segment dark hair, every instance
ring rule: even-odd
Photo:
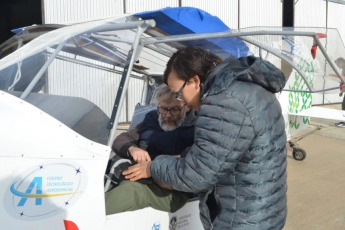
[[[342,62],[345,64],[345,59],[341,57],[340,57],[336,59],[335,62],[335,63]]]
[[[168,75],[172,72],[176,73],[179,78],[186,81],[193,77],[194,75],[198,75],[200,79],[201,83],[204,83],[207,76],[215,67],[218,64],[223,60],[220,57],[204,49],[199,47],[190,46],[178,50],[176,53],[174,53],[168,62],[164,74],[164,81],[167,85]]]

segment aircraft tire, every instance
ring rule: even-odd
[[[298,161],[301,161],[305,159],[306,158],[306,154],[305,150],[304,150],[300,148],[293,148],[293,152],[292,154],[294,159]]]

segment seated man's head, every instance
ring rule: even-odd
[[[159,123],[161,128],[165,131],[172,131],[181,126],[181,125],[184,121],[186,116],[186,112],[190,110],[189,109],[185,104],[185,103],[176,99],[175,94],[173,94],[167,85],[163,84],[163,85],[159,87],[157,92],[156,97],[158,104]]]

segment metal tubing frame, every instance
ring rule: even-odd
[[[79,34],[75,34],[69,38],[82,34],[102,32],[104,31],[115,30],[135,29],[138,27],[154,27],[155,25],[155,21],[151,19],[149,20],[132,21],[122,22],[114,22],[108,21],[107,24],[103,24],[95,27],[91,29],[87,30],[84,31]],[[11,65],[24,59],[28,57],[24,55],[18,58],[13,59],[10,61],[6,61],[12,57],[12,54],[10,54],[8,55],[2,59],[0,59],[0,70],[4,69]],[[1,64],[4,60],[6,64]],[[57,32],[55,30],[48,33],[55,32]],[[37,52],[41,52],[43,50],[41,50]],[[51,46],[55,45],[57,44],[51,44],[53,45]],[[126,41],[125,39],[124,42]]]
[[[132,48],[129,52],[128,57],[126,61],[123,73],[118,90],[115,100],[113,109],[111,117],[109,122],[108,127],[110,131],[108,142],[108,146],[111,146],[114,138],[119,118],[118,113],[119,110],[122,106],[124,98],[124,96],[128,86],[131,73],[133,66],[134,63],[141,49],[140,47],[139,49],[139,43],[141,43],[141,36],[144,31],[148,28],[153,26],[155,25],[144,24],[140,24],[137,28],[137,32],[135,38],[133,42]]]
[[[316,93],[323,92],[329,90],[313,90],[306,79],[305,75],[290,61],[282,55],[273,50],[272,48],[268,47],[261,43],[249,38],[245,38],[246,36],[267,35],[276,35],[299,36],[308,36],[313,38],[320,49],[322,53],[330,64],[335,73],[336,73],[343,84],[345,83],[338,71],[335,67],[320,41],[315,32],[310,32],[288,31],[271,31],[263,30],[259,31],[241,32],[233,32],[229,31],[211,33],[197,34],[178,35],[168,36],[164,36],[153,38],[147,38],[142,41],[144,46],[152,45],[160,43],[175,42],[187,41],[192,40],[198,40],[215,38],[236,37],[249,43],[250,43],[271,53],[290,64],[301,76],[304,80],[308,87],[310,91],[295,91],[296,92],[303,92]],[[293,91],[295,90],[284,90],[285,91]]]
[[[131,21],[123,22],[117,23],[119,22],[109,22],[106,24],[101,25],[84,32],[82,33],[94,33],[106,31],[115,30],[135,29],[136,29],[140,27],[154,27],[155,25],[155,21],[152,19],[148,19],[150,20]]]
[[[307,36],[312,37],[316,34],[314,32],[310,32],[288,31],[271,31],[263,30],[259,31],[239,32],[233,32],[229,30],[221,32],[206,33],[198,34],[173,35],[169,36],[164,36],[152,38],[145,38],[143,41],[143,45],[159,43],[170,42],[186,41],[191,40],[197,40],[214,38],[237,37],[247,36],[264,35],[276,35],[299,36]]]
[[[21,99],[25,99],[29,94],[31,91],[35,86],[46,70],[57,55],[61,50],[66,43],[67,41],[66,39],[63,43],[62,41],[57,48],[51,55],[46,62],[38,72],[30,83],[21,95],[20,97]]]
[[[58,55],[56,58],[57,59],[70,62],[81,65],[92,68],[98,69],[104,71],[110,72],[112,73],[119,74],[119,75],[124,71],[113,69],[115,68],[110,68],[91,63],[84,61],[72,58],[61,56]],[[144,80],[143,77],[142,77],[135,75],[131,75],[131,78],[135,78],[137,79]],[[119,66],[122,68],[124,67]]]
[[[79,46],[79,48],[87,53],[94,55],[107,60],[110,62],[114,62],[113,63],[113,65],[117,65],[115,64],[114,63],[117,62],[119,63],[122,64],[118,66],[122,67],[121,65],[124,65],[124,62],[116,61],[113,59],[107,56],[101,54],[95,51],[88,49],[85,48],[81,46]],[[69,44],[64,45],[67,47],[74,48],[74,46]]]
[[[342,79],[341,75],[337,69],[334,64],[331,60],[322,44],[321,43],[319,39],[316,34],[315,34],[314,38],[317,45],[326,58],[326,59],[341,81],[343,85],[345,83],[343,77]]]
[[[96,37],[95,38],[107,41],[119,42],[129,44],[131,44],[129,45],[133,44],[133,41],[127,39],[123,39],[115,37],[111,37],[110,35],[108,36],[101,35],[93,33],[92,32],[92,37]]]
[[[130,77],[134,62],[135,62],[136,58],[141,50],[141,48],[138,49],[142,33],[148,28],[148,24],[147,26],[142,25],[137,27],[137,32],[131,49],[128,54],[123,73],[117,93],[114,104],[112,113],[109,122],[108,127],[110,130],[110,132],[107,145],[111,148],[117,127],[119,118],[118,112],[122,107],[125,95],[127,91]],[[108,177],[104,188],[105,192],[110,188],[111,181]]]

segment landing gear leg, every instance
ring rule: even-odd
[[[321,129],[323,127],[321,126],[317,126],[316,129],[312,130],[312,131],[305,134],[298,138],[297,140],[293,141],[288,141],[289,145],[293,150],[292,154],[294,159],[298,161],[303,161],[306,157],[306,151],[304,149],[296,147],[298,146],[297,141],[298,141],[311,134]]]

